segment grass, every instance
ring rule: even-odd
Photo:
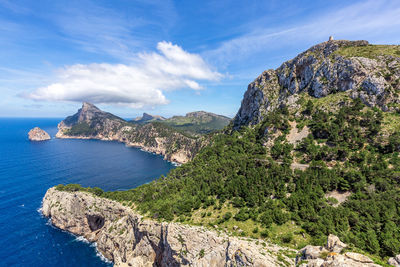
[[[180,218],[176,218],[175,221],[191,224],[205,226],[214,228],[214,225],[217,225],[218,229],[222,230],[234,236],[250,237],[256,239],[268,239],[273,243],[296,249],[302,248],[311,242],[311,238],[301,227],[290,221],[282,225],[273,224],[268,230],[262,224],[251,219],[244,221],[238,221],[233,218],[235,214],[240,210],[234,207],[229,203],[226,202],[220,209],[215,209],[213,205],[205,209],[202,208],[193,212],[191,217],[185,217],[184,221]],[[228,220],[221,223],[218,223],[223,216],[230,211],[233,216]]]
[[[307,101],[310,100],[313,102],[314,108],[318,108],[327,111],[335,111],[339,109],[339,107],[338,103],[343,102],[350,102],[351,100],[350,96],[348,91],[344,92],[339,92],[330,94],[325,97],[317,98],[311,96],[306,92],[301,93],[298,102],[298,104],[302,106],[302,110],[300,111],[304,111],[306,106]]]
[[[370,45],[366,46],[357,46],[343,47],[339,49],[332,54],[335,54],[340,55],[346,57],[363,57],[372,59],[376,59],[380,56],[389,56],[400,57],[400,46],[398,45]]]
[[[400,131],[400,114],[399,114],[395,112],[386,112],[384,113],[383,114],[384,118],[383,119],[383,123],[382,127],[383,131],[387,134],[391,134]]]

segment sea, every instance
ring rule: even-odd
[[[48,219],[42,216],[40,212],[42,198],[48,188],[59,184],[78,183],[84,186],[99,187],[106,191],[111,190],[126,190],[149,182],[167,173],[175,167],[173,163],[163,160],[162,156],[142,151],[138,148],[126,147],[123,143],[92,140],[54,139],[60,119],[38,118],[0,118],[0,266],[112,266],[112,263],[107,261],[97,252],[95,244],[89,243],[85,240],[51,226]],[[52,136],[52,140],[40,142],[32,142],[28,140],[27,134],[29,130],[36,126],[42,128]]]

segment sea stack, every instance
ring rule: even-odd
[[[28,136],[29,140],[34,141],[41,141],[50,140],[51,138],[49,134],[43,130],[38,127],[35,127],[29,131]]]

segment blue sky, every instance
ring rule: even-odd
[[[279,67],[282,62],[291,58],[315,44],[326,41],[331,34],[337,39],[367,40],[375,44],[400,44],[400,2],[396,0],[389,1],[314,1],[242,1],[185,1],[148,1],[144,0],[116,1],[101,0],[37,1],[0,0],[0,117],[62,117],[74,113],[83,101],[90,101],[102,108],[125,118],[134,117],[144,112],[169,116],[197,110],[204,110],[231,116],[235,115],[248,84],[266,69]]]

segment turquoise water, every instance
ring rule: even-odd
[[[27,137],[28,132],[32,127],[38,126],[45,130],[53,137],[57,131],[56,127],[60,119],[12,119],[0,118],[0,260],[0,266],[112,266],[96,255],[95,247],[72,235],[54,228],[48,224],[48,220],[42,217],[38,211],[41,205],[41,201],[47,189],[52,186],[62,183],[79,183],[85,186],[97,186],[105,190],[121,190],[135,187],[142,184],[147,183],[174,168],[173,164],[163,160],[161,156],[144,152],[136,148],[129,148],[120,143],[91,140],[78,140],[58,139],[42,142],[30,142]]]

